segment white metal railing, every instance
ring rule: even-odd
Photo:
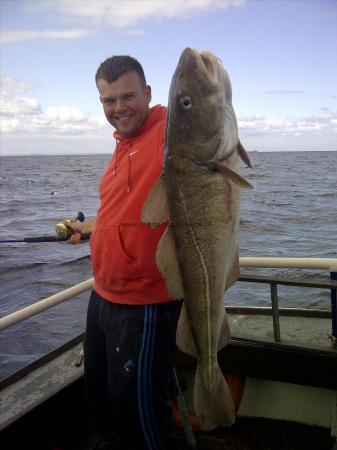
[[[93,285],[94,280],[95,279],[91,278],[67,289],[44,299],[35,303],[24,308],[14,312],[0,319],[0,330],[4,329],[21,321],[38,314],[58,304],[70,299],[75,296],[80,294],[85,291],[90,289]]]
[[[91,278],[74,286],[35,303],[20,310],[14,312],[4,317],[0,318],[0,331],[21,321],[38,314],[81,293],[92,288],[94,280],[95,279]],[[299,258],[277,257],[240,257],[240,267],[287,268],[318,269],[327,270],[331,273],[337,273],[337,259],[329,258]]]
[[[307,258],[271,257],[240,257],[240,267],[252,267],[275,268],[293,268],[312,269],[316,269],[329,270],[329,272],[337,272],[337,259],[331,258]]]

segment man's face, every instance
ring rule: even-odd
[[[131,136],[135,134],[142,124],[147,116],[149,111],[149,104],[151,100],[151,90],[150,86],[144,86],[141,82],[136,72],[131,72],[123,75],[115,81],[110,83],[102,79],[97,80],[97,85],[106,118],[111,125],[113,125],[120,134],[126,136]]]

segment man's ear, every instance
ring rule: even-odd
[[[151,102],[152,98],[151,86],[147,85],[146,84],[144,92],[147,98],[149,104]]]

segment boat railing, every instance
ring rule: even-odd
[[[294,268],[299,269],[312,269],[325,270],[329,271],[330,280],[318,280],[308,279],[304,280],[266,277],[247,276],[241,275],[239,281],[266,283],[270,283],[271,299],[271,304],[273,323],[274,338],[275,342],[280,342],[280,325],[279,320],[280,310],[278,304],[278,293],[277,286],[282,284],[284,285],[301,286],[324,289],[329,289],[331,298],[331,330],[330,339],[333,346],[337,348],[337,302],[336,298],[337,286],[337,259],[331,258],[299,258],[277,257],[240,257],[240,267],[271,268],[275,268],[290,269]]]
[[[271,308],[233,307],[226,307],[229,312],[241,311],[246,313],[250,310],[258,311],[261,313],[271,312],[273,321],[274,338],[275,342],[280,342],[280,325],[279,318],[280,314],[290,314],[305,311],[298,308],[279,308],[278,301],[278,285],[284,285],[308,287],[312,288],[327,289],[331,291],[331,311],[317,310],[318,315],[325,316],[331,316],[331,332],[330,339],[334,347],[337,346],[337,307],[336,303],[337,281],[337,259],[329,258],[298,258],[276,257],[240,257],[240,267],[260,268],[305,269],[309,269],[328,270],[331,279],[294,279],[288,278],[245,274],[241,273],[239,281],[255,283],[266,283],[270,285],[271,301]],[[91,278],[67,289],[10,314],[4,317],[0,318],[0,331],[21,321],[38,314],[56,305],[72,298],[92,288],[95,279]]]

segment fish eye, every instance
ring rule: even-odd
[[[186,95],[183,95],[179,100],[180,105],[186,110],[187,110],[191,109],[192,105],[192,101],[190,97]]]

